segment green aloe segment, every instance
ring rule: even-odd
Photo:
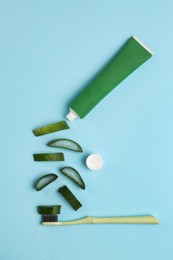
[[[68,139],[64,139],[60,138],[62,139],[56,139],[51,141],[47,143],[47,145],[53,147],[64,148],[70,150],[72,150],[78,152],[83,152],[83,151],[80,145],[76,142],[72,140]]]
[[[39,205],[41,206],[37,206],[38,215],[39,214],[43,214],[41,215],[45,214],[49,214],[53,215],[60,214],[61,210],[61,205]]]
[[[62,153],[41,153],[37,154],[33,154],[34,161],[64,161],[64,154]]]
[[[35,136],[39,136],[52,133],[55,132],[67,129],[69,129],[69,126],[66,121],[62,121],[52,124],[47,125],[40,128],[38,128],[34,130],[33,131],[33,132]]]
[[[36,191],[40,191],[41,190],[54,181],[59,177],[55,174],[51,173],[49,174],[47,174],[39,178],[36,183],[35,186]]]
[[[76,212],[81,206],[82,208],[82,205],[74,195],[69,189],[66,185],[63,186],[58,189],[58,191],[66,200],[72,207]]]
[[[80,187],[83,189],[85,189],[85,184],[79,173],[78,174],[77,170],[69,166],[62,168],[59,170],[66,176],[72,180]]]

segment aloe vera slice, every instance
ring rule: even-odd
[[[47,125],[40,128],[34,129],[33,132],[35,136],[39,136],[55,132],[67,129],[69,129],[69,126],[66,121],[62,121],[52,124]]]
[[[54,181],[59,177],[55,174],[51,173],[46,175],[45,175],[39,178],[36,183],[35,186],[36,191],[40,191],[41,190]]]
[[[60,214],[61,210],[61,205],[39,205],[41,206],[37,206],[38,215],[39,214],[43,214],[41,215],[46,214],[53,214],[51,215],[56,214]]]
[[[64,161],[64,154],[62,153],[41,153],[37,154],[33,154],[34,161]]]
[[[63,186],[58,189],[58,191],[66,200],[72,207],[76,212],[81,206],[82,208],[82,204],[79,201],[69,189],[66,185]]]
[[[66,176],[72,180],[80,187],[83,189],[85,189],[85,184],[79,173],[78,174],[77,170],[69,166],[67,166],[65,167],[60,169],[61,172]]]
[[[82,147],[76,142],[72,140],[68,139],[64,139],[60,138],[62,139],[56,139],[51,141],[47,143],[48,146],[53,147],[63,148],[74,151],[79,152],[83,152]]]

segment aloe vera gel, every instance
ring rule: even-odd
[[[153,52],[134,36],[128,40],[120,50],[101,71],[85,88],[71,103],[69,106],[70,111],[66,118],[71,121],[77,118],[84,118],[98,103],[118,85],[127,77],[140,66],[150,58],[153,56]]]

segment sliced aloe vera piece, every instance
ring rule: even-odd
[[[60,138],[62,139],[56,139],[51,141],[47,143],[48,146],[53,147],[63,148],[74,151],[79,152],[83,152],[83,151],[80,145],[76,142],[72,140],[68,139],[64,139]]]
[[[33,131],[33,132],[35,136],[39,136],[55,132],[67,129],[69,129],[69,126],[66,121],[62,121],[52,124],[47,125],[40,128],[38,128],[34,130]]]
[[[37,206],[38,215],[39,214],[43,214],[41,215],[46,214],[53,214],[51,215],[56,214],[60,214],[61,210],[61,205],[39,205],[41,206]]]
[[[59,170],[66,176],[72,180],[80,187],[83,189],[85,189],[85,184],[79,173],[78,174],[77,170],[69,166],[62,168]]]
[[[37,154],[33,154],[34,161],[64,161],[64,154],[62,153],[41,153]]]
[[[72,207],[76,212],[81,206],[82,208],[82,204],[79,201],[69,189],[66,185],[63,186],[58,189],[58,191],[66,200]]]
[[[59,177],[55,174],[51,173],[49,174],[47,174],[39,178],[36,183],[35,186],[36,191],[40,191],[41,190],[54,181]]]

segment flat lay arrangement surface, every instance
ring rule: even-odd
[[[1,73],[0,82],[1,148],[1,175],[0,190],[1,194],[0,259],[5,260],[19,259],[36,260],[72,259],[77,260],[110,260],[115,259],[172,260],[172,240],[173,225],[172,221],[173,173],[172,157],[173,151],[173,130],[172,113],[173,109],[172,64],[173,55],[171,29],[173,4],[169,1],[156,1],[140,3],[134,0],[117,2],[109,0],[105,2],[81,1],[55,1],[51,2],[41,1],[18,1],[0,1],[0,69]],[[137,58],[132,60],[131,53],[137,52]]]

